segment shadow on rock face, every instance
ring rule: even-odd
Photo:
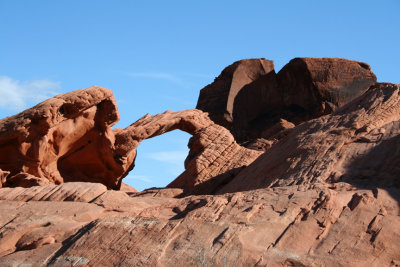
[[[400,202],[400,134],[392,137],[386,137],[382,134],[379,138],[382,138],[377,145],[367,152],[356,157],[348,163],[347,172],[331,182],[346,182],[358,188],[369,189],[375,192],[377,188],[382,188],[391,194],[393,198]],[[368,138],[363,138],[357,141],[358,145],[361,146],[365,143],[376,142]],[[398,121],[393,124],[393,128],[400,129],[400,122]]]
[[[335,58],[295,58],[287,64],[276,74],[274,70],[273,62],[265,59],[255,59],[238,61],[224,69],[221,74],[214,82],[201,90],[197,108],[209,113],[211,120],[231,130],[239,144],[257,138],[269,138],[262,133],[281,119],[297,124],[328,114],[364,93],[368,88],[376,82],[376,76],[372,72],[368,64],[351,60]]]
[[[398,167],[400,163],[400,110],[399,85],[385,84],[379,84],[370,88],[366,93],[332,114],[315,119],[295,127],[292,131],[237,175],[225,186],[220,189],[217,193],[235,192],[270,187],[298,185],[307,185],[311,186],[315,183],[323,183],[334,184],[338,182],[345,182],[357,188],[373,189],[378,188],[386,188],[398,200],[399,179],[400,171]]]

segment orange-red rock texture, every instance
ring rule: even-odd
[[[111,129],[120,118],[111,90],[93,87],[57,96],[19,114],[0,121],[0,266],[400,266],[400,85],[377,82],[368,64],[344,59],[329,59],[295,58],[276,74],[272,62],[265,59],[251,59],[239,61],[227,67],[213,83],[202,89],[196,109],[145,116],[125,129]],[[142,140],[178,129],[193,135],[188,144],[190,151],[185,162],[185,171],[165,188],[154,188],[139,192],[123,182],[123,178],[134,169],[137,148]]]

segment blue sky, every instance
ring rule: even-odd
[[[339,57],[363,61],[370,64],[379,81],[400,83],[400,21],[398,17],[400,10],[400,0],[318,1],[312,0],[294,1],[136,1],[64,0],[56,1],[0,0],[0,117],[12,115],[29,107],[55,94],[96,85],[113,89],[122,116],[118,127],[125,127],[146,113],[155,114],[168,110],[181,110],[195,107],[200,89],[212,81],[226,66],[239,59],[263,57],[274,60],[277,71],[293,57]],[[136,166],[126,181],[140,190],[153,186],[164,186],[173,180],[183,169],[183,162],[188,150],[186,145],[190,135],[175,131],[168,134],[144,141],[139,148]]]

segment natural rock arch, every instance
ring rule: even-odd
[[[98,87],[92,87],[60,95],[45,101],[32,108],[14,116],[0,120],[0,169],[7,172],[7,177],[2,179],[2,186],[22,186],[26,187],[51,183],[56,184],[74,181],[99,182],[110,188],[119,189],[123,179],[134,167],[137,147],[141,141],[178,129],[193,135],[189,143],[190,151],[185,163],[186,170],[168,186],[183,188],[186,193],[196,192],[209,193],[215,191],[219,184],[225,183],[235,175],[241,167],[246,166],[256,159],[261,152],[247,149],[238,145],[228,130],[210,120],[208,114],[196,109],[175,112],[170,111],[152,116],[146,115],[125,129],[110,129],[120,118],[111,90]]]
[[[141,141],[178,129],[186,132],[192,135],[189,144],[190,151],[185,163],[185,171],[176,179],[167,186],[183,188],[186,193],[211,193],[217,190],[219,185],[226,183],[234,177],[243,166],[247,166],[259,156],[261,152],[244,148],[236,143],[230,132],[225,128],[214,123],[208,116],[208,114],[196,109],[176,112],[170,111],[152,116],[146,115],[125,129],[115,129],[115,135],[116,139],[115,146],[115,154],[116,158],[124,168],[122,176],[115,178],[121,181],[134,167],[134,163],[136,156],[136,149]]]

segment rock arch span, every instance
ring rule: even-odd
[[[258,151],[247,149],[237,144],[229,131],[225,128],[216,124],[209,118],[207,113],[194,109],[176,112],[170,111],[152,116],[146,115],[125,129],[121,130],[116,130],[115,153],[117,159],[124,168],[124,173],[117,179],[121,179],[127,175],[129,171],[133,169],[136,156],[136,149],[141,141],[175,130],[182,130],[192,135],[189,144],[190,151],[188,156],[185,161],[185,171],[167,186],[182,188],[188,193],[211,193],[216,190],[219,185],[225,183],[234,177],[241,168],[248,165],[262,153]]]

